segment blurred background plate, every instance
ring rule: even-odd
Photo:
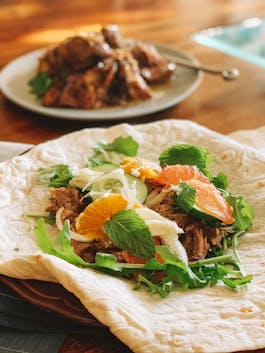
[[[44,49],[40,49],[22,56],[14,60],[4,67],[1,73],[0,80],[0,88],[5,96],[18,105],[29,110],[42,114],[63,119],[78,120],[109,120],[130,118],[150,114],[170,107],[180,102],[192,94],[199,85],[202,78],[202,72],[193,69],[178,67],[170,80],[163,84],[155,87],[153,98],[141,101],[133,102],[126,106],[111,107],[94,110],[88,110],[65,108],[54,108],[42,106],[39,100],[31,93],[27,82],[35,76],[38,63],[38,59],[44,51]],[[175,49],[159,44],[155,44],[157,50],[166,58],[173,61],[179,58],[198,64],[197,60]]]

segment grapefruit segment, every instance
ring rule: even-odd
[[[177,185],[182,182],[191,179],[196,179],[206,183],[210,183],[209,179],[195,166],[185,165],[175,164],[177,165],[172,165],[164,167],[156,179],[159,183],[166,185]]]
[[[200,211],[204,213],[220,220],[226,224],[232,224],[235,220],[233,216],[233,210],[231,206],[223,197],[218,189],[212,184],[203,182],[199,180],[195,179],[191,179],[185,182],[191,186],[194,187],[196,191],[196,195],[194,207]]]

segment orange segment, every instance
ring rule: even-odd
[[[196,179],[206,183],[210,183],[209,179],[197,168],[199,167],[188,165],[183,165],[177,164],[175,165],[165,166],[158,176],[156,180],[160,183],[166,185],[177,185],[182,182],[191,179]]]
[[[146,179],[155,179],[158,175],[157,166],[153,163],[144,159],[140,158],[127,157],[122,161],[121,166],[121,167],[126,173],[131,174],[139,178],[144,181]]]
[[[195,179],[191,179],[187,181],[188,184],[196,189],[196,193],[195,206],[201,211],[218,219],[222,221],[226,224],[232,224],[235,220],[233,216],[233,209],[229,203],[225,200],[218,189],[212,184],[206,183]]]
[[[119,211],[126,209],[128,202],[119,194],[111,194],[110,196],[97,199],[86,207],[86,209],[77,217],[75,226],[78,233],[86,236],[90,239],[99,239],[108,240],[108,236],[104,233],[103,228],[104,225],[107,220],[111,219],[112,216]]]

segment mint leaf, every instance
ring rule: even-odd
[[[154,241],[149,229],[142,219],[135,211],[131,210],[122,210],[113,215],[111,220],[106,222],[103,228],[104,232],[109,236],[114,245],[138,257],[147,259],[153,257],[155,248],[154,245]]]
[[[222,172],[219,172],[217,176],[213,176],[211,179],[211,181],[216,187],[216,188],[224,190],[227,188],[227,184],[228,184],[227,180],[227,176]]]
[[[73,248],[70,244],[70,228],[69,221],[65,221],[63,228],[56,239],[57,246],[60,247],[57,249],[54,245],[51,239],[48,234],[45,226],[45,222],[43,218],[40,218],[37,223],[37,224],[34,228],[35,235],[37,244],[44,253],[50,254],[58,257],[70,263],[78,266],[91,267],[93,268],[93,266],[85,261],[77,255],[75,253]]]
[[[164,151],[162,153],[159,158],[161,165],[172,165],[176,164],[187,165],[192,165],[197,166],[200,170],[206,167],[211,161],[210,157],[207,150],[193,145],[185,144],[175,145],[170,147]]]
[[[196,196],[196,189],[188,184],[184,182],[180,184],[180,186],[182,189],[183,190],[179,193],[174,193],[174,194],[173,198],[177,205],[186,212],[189,213],[193,208],[195,202]]]
[[[74,174],[70,167],[66,165],[60,164],[52,166],[45,168],[40,168],[37,172],[36,174],[37,178],[37,183],[44,186],[53,187],[57,188],[67,186],[69,182],[74,176]]]
[[[255,213],[253,207],[248,203],[246,199],[243,198],[243,196],[234,196],[230,195],[226,197],[227,202],[232,206],[234,212],[234,216],[235,220],[234,225],[236,229],[243,231],[247,230],[248,228],[252,223],[253,217],[254,219]]]
[[[136,155],[139,146],[138,144],[131,136],[125,137],[119,136],[121,137],[118,137],[111,143],[100,142],[96,144],[94,148],[93,148],[96,153],[103,151],[101,150],[110,151],[115,151],[132,157]]]
[[[44,72],[39,72],[33,79],[28,82],[28,83],[31,88],[31,93],[35,94],[38,97],[42,97],[49,89],[52,85],[53,81],[51,77],[50,77]]]

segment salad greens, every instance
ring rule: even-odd
[[[61,164],[56,165],[45,168],[41,168],[38,170],[36,175],[37,179],[37,183],[44,186],[59,188],[60,187],[67,186],[69,182],[74,176],[74,174],[72,170],[69,166]]]
[[[246,231],[251,224],[253,219],[255,215],[253,207],[241,196],[234,196],[230,195],[225,198],[232,207],[234,212],[235,221],[234,225],[235,229],[239,230],[240,231]]]
[[[97,252],[95,259],[95,263],[88,263],[75,254],[70,242],[70,230],[69,221],[65,222],[63,228],[59,233],[53,243],[46,230],[44,219],[40,218],[34,228],[37,244],[44,253],[54,255],[72,264],[116,276],[127,278],[133,278],[137,273],[137,284],[133,289],[139,289],[143,283],[148,287],[151,293],[157,293],[162,297],[166,297],[170,292],[179,288],[194,288],[205,287],[208,285],[215,285],[219,279],[231,289],[235,289],[238,285],[242,285],[250,282],[253,277],[249,275],[245,276],[242,275],[237,264],[230,255],[200,261],[186,264],[175,255],[171,253],[167,247],[163,246],[156,246],[154,250],[161,257],[159,262],[155,256],[151,258],[144,264],[118,263],[115,255]],[[124,234],[125,238],[128,235]]]
[[[31,93],[35,94],[36,96],[40,98],[41,97],[47,92],[52,85],[53,81],[52,78],[48,76],[45,72],[39,72],[33,79],[29,81],[29,85],[31,88]]]

